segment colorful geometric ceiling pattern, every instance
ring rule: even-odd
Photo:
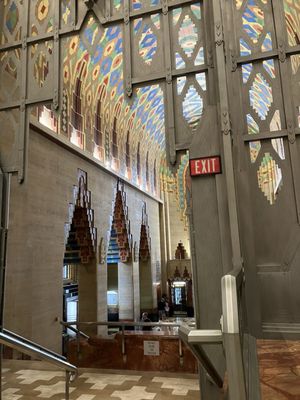
[[[158,194],[157,183],[153,181],[154,177],[154,165],[159,166],[161,157],[165,157],[165,131],[164,94],[162,88],[159,84],[146,86],[138,88],[130,99],[124,94],[123,69],[123,39],[121,26],[113,26],[104,29],[93,16],[90,16],[80,35],[65,39],[65,45],[62,50],[63,70],[63,117],[58,125],[59,129],[58,133],[62,133],[69,138],[72,143],[93,154],[106,168],[111,169],[138,185],[144,190]],[[147,50],[143,56],[146,63],[150,63],[155,51],[155,47],[149,45],[151,31],[147,30],[143,39]],[[141,177],[137,177],[137,150],[140,144]],[[126,166],[125,148],[130,148],[130,172],[128,172],[128,159]],[[43,60],[39,60],[44,72],[46,71]],[[95,140],[95,131],[97,127],[99,137]],[[147,167],[145,161],[148,150],[149,152]],[[157,19],[153,17],[155,27],[158,23]],[[64,132],[60,131],[63,124]],[[51,126],[56,124],[47,124]]]

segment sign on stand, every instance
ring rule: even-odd
[[[190,162],[190,173],[193,178],[193,176],[206,175],[217,174],[221,173],[221,163],[220,156],[214,156],[212,157],[208,157],[197,159],[191,159]]]
[[[144,355],[153,356],[159,356],[159,341],[144,341]]]

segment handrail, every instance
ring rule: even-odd
[[[69,393],[70,381],[74,381],[78,374],[77,367],[71,364],[66,361],[59,355],[41,346],[7,330],[0,330],[0,346],[5,345],[9,347],[19,351],[30,356],[36,356],[40,359],[47,361],[53,364],[57,367],[66,371],[65,390],[65,399],[69,400]],[[2,378],[2,369],[0,364],[0,383]],[[2,363],[2,349],[0,348],[1,353],[0,358]],[[1,387],[0,385],[0,400],[1,398]]]
[[[91,338],[86,334],[73,326],[65,325],[67,324],[63,321],[60,321],[60,324],[70,330],[77,334],[78,334],[83,337],[87,339]]]
[[[15,338],[26,344],[32,345],[34,347],[38,349],[46,352],[52,355],[57,358],[59,358],[64,361],[68,360],[66,358],[66,357],[46,348],[19,335],[9,330],[5,329],[3,329],[3,333]]]
[[[127,322],[119,321],[121,322],[113,321],[106,321],[84,322],[74,321],[68,322],[62,321],[62,325],[63,325],[69,328],[71,325],[82,326],[115,326],[120,327],[133,326],[131,327],[140,326],[144,326],[163,327],[179,327],[183,324],[179,323],[165,322]]]
[[[189,346],[191,350],[202,366],[206,371],[214,383],[217,387],[222,388],[223,386],[223,380],[215,367],[209,358],[203,347],[204,344],[222,344],[223,340],[221,330],[216,330],[192,329],[186,325],[182,325],[179,330],[179,335],[182,340]]]
[[[2,344],[17,350],[21,352],[30,356],[37,356],[42,359],[48,361],[56,366],[69,372],[76,376],[77,374],[77,367],[53,355],[51,351],[45,350],[47,349],[42,350],[37,346],[33,343],[30,344],[15,337],[12,335],[11,337],[8,333],[0,332],[0,344]]]
[[[76,339],[77,341],[77,356],[79,359],[80,349],[80,336],[82,333],[78,328],[74,328],[74,324],[76,327],[83,326],[89,326],[87,327],[96,326],[108,326],[106,327],[112,326],[121,327],[121,340],[122,352],[124,363],[127,357],[126,353],[125,338],[125,327],[129,326],[136,327],[134,326],[149,327],[180,327],[181,325],[180,323],[162,322],[127,322],[121,321],[123,322],[113,321],[105,321],[85,322],[73,321],[69,322],[61,321],[61,323],[64,327],[72,329],[76,331],[77,335]],[[180,363],[183,364],[183,355],[182,351],[181,338],[176,333],[174,336],[178,337],[179,345],[179,355]]]
[[[222,277],[221,283],[222,289],[222,295],[223,325],[223,329],[222,329],[224,333],[239,333],[239,324],[238,301],[238,290],[243,283],[244,277],[244,272],[242,268],[238,268],[231,271]]]
[[[222,328],[227,370],[228,381],[229,399],[232,400],[246,400],[247,398],[246,384],[243,361],[243,357],[240,333],[240,327],[239,302],[240,304],[239,294],[244,295],[240,290],[244,282],[244,271],[242,267],[231,271],[222,277],[221,283],[222,291],[222,299],[223,321]]]

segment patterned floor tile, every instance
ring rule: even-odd
[[[65,373],[62,371],[58,371],[56,372],[52,371],[48,371],[34,370],[30,369],[28,370],[21,370],[15,373],[19,374],[18,375],[17,379],[20,379],[20,383],[23,384],[27,384],[29,385],[37,381],[43,380],[44,381],[49,381],[54,378],[57,377],[64,377]]]
[[[2,391],[2,399],[5,400],[17,400],[22,398],[23,396],[15,393],[20,392],[20,389],[9,388]]]
[[[70,400],[166,400],[181,400],[186,392],[189,400],[199,400],[199,392],[195,390],[193,382],[197,381],[196,376],[188,374],[184,380],[181,375],[179,379],[177,378],[178,374],[154,372],[119,371],[109,370],[82,370],[79,374],[78,379],[71,383],[70,392]],[[61,400],[65,400],[65,375],[63,371],[57,371],[51,370],[51,365],[38,362],[18,361],[20,362],[5,363],[5,368],[8,367],[3,374],[5,378],[3,386],[3,400],[29,400],[40,399]]]
[[[92,384],[91,389],[101,390],[103,389],[108,385],[121,385],[128,381],[133,381],[138,382],[141,378],[141,376],[129,375],[107,374],[89,373],[85,373],[80,375],[80,378],[86,378],[86,383]]]
[[[41,393],[37,395],[37,397],[42,398],[50,398],[58,394],[64,394],[65,392],[65,382],[63,381],[50,385],[41,385],[34,389],[34,391],[37,391]],[[71,387],[70,389],[70,393],[71,393],[76,389]]]
[[[162,383],[162,388],[171,389],[172,389],[172,395],[186,396],[190,390],[197,391],[199,391],[199,383],[197,379],[172,378],[162,377],[156,377],[152,379],[152,382],[157,382]]]
[[[156,397],[156,393],[150,393],[146,392],[146,387],[137,386],[133,386],[130,390],[124,391],[114,391],[111,396],[112,397],[117,397],[121,399],[122,400],[133,400],[131,399],[138,400],[152,400]]]

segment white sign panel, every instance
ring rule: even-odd
[[[159,341],[144,341],[144,355],[155,356],[159,356]]]

